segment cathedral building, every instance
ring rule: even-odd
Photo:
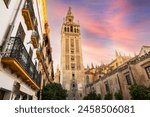
[[[72,13],[70,6],[66,16],[66,17],[63,22],[62,26],[61,35],[61,70],[60,74],[61,78],[61,82],[64,88],[68,90],[68,99],[82,99],[84,96],[84,70],[82,56],[81,40],[80,25],[74,21],[74,17]]]
[[[122,95],[123,95],[123,99],[128,100],[126,99],[131,99],[129,87],[130,89],[131,85],[137,84],[138,85],[143,85],[147,87],[150,86],[150,46],[143,46],[140,51],[139,54],[134,57],[124,56],[119,55],[116,51],[116,57],[111,63],[107,65],[103,65],[96,68],[91,67],[85,71],[86,77],[86,85],[85,89],[86,95],[93,91],[97,93],[97,94],[101,94],[103,100],[107,94],[109,93],[112,94],[112,98],[115,99],[115,93],[119,91],[121,91]]]

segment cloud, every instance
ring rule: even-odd
[[[149,32],[150,28],[150,10],[149,6],[150,2],[149,0],[144,0],[145,2],[141,0],[112,0],[106,1],[102,0],[102,1],[95,0],[95,2],[90,0],[76,1],[72,1],[58,0],[56,1],[48,1],[48,12],[51,29],[51,38],[53,50],[53,58],[58,61],[55,63],[59,63],[58,58],[60,58],[60,44],[60,38],[61,26],[63,21],[63,17],[65,17],[69,6],[72,6],[72,11],[75,17],[75,21],[79,20],[81,28],[81,36],[84,59],[84,64],[89,64],[92,62],[99,65],[100,61],[107,63],[115,56],[115,49],[124,53],[134,53],[134,52],[138,53],[142,45],[150,45],[150,41],[149,40],[150,36]]]

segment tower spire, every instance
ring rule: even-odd
[[[73,22],[74,17],[71,10],[73,8],[69,7],[66,18],[67,23],[68,22]]]
[[[120,55],[118,53],[117,50],[115,50],[116,58]]]

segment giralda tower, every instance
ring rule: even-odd
[[[66,16],[66,17],[63,22],[62,26],[61,35],[61,75],[61,82],[64,88],[68,90],[68,99],[82,99],[84,95],[84,70],[82,56],[81,42],[80,33],[80,27],[79,22],[77,23],[74,22],[74,17],[71,10],[71,8],[70,6]]]

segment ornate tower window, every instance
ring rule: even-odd
[[[67,32],[69,32],[69,27],[67,27]]]
[[[64,27],[64,31],[66,32],[66,27]]]
[[[76,52],[79,52],[79,40],[76,40]]]
[[[74,54],[74,48],[71,48],[71,54]]]
[[[75,60],[73,54],[71,57],[71,61],[74,61]]]
[[[74,47],[74,41],[75,40],[71,39],[71,47]]]
[[[70,26],[70,31],[73,32],[73,26]]]
[[[74,32],[76,33],[76,28],[74,28]]]
[[[75,64],[73,63],[71,63],[71,69],[74,70],[75,70]]]
[[[72,22],[71,18],[70,20],[69,18],[69,22]]]
[[[66,53],[69,53],[69,39],[66,39],[66,48],[65,46],[66,49]]]
[[[69,70],[69,55],[66,55],[65,62],[66,66],[66,70]]]

